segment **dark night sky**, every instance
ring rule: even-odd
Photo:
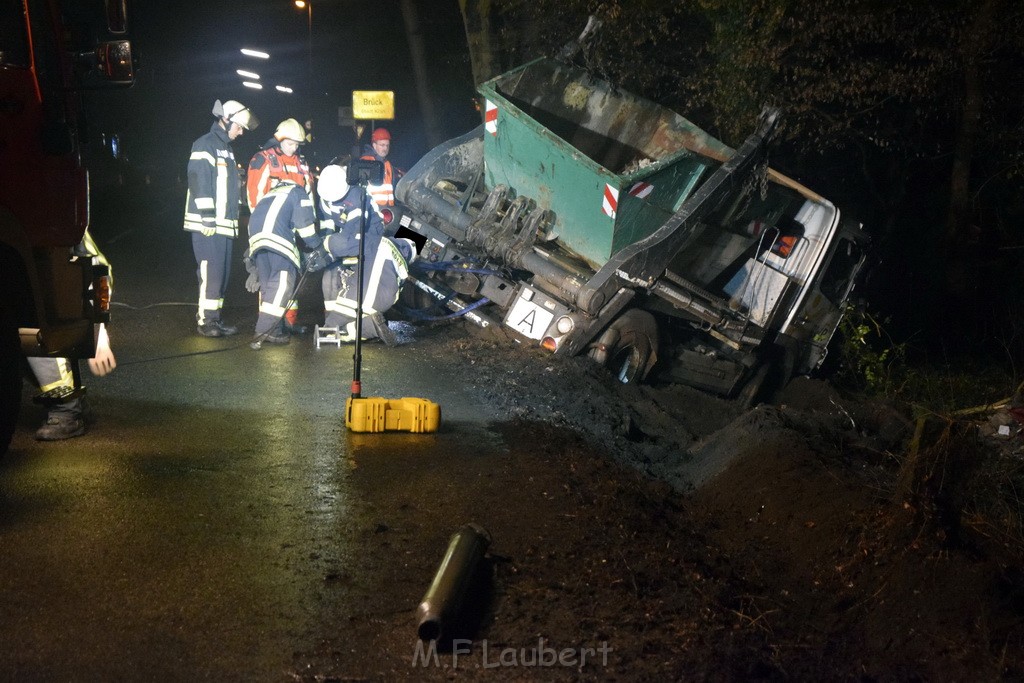
[[[278,121],[291,116],[303,121],[313,117],[318,162],[347,150],[354,138],[351,129],[337,126],[337,107],[351,104],[351,90],[395,90],[396,120],[379,124],[390,127],[394,137],[392,159],[406,169],[429,149],[421,117],[406,31],[398,0],[312,0],[312,59],[315,93],[308,90],[309,35],[306,11],[295,8],[291,0],[246,0],[243,4],[137,1],[130,6],[130,33],[140,64],[136,86],[126,91],[100,91],[87,95],[94,141],[100,133],[120,133],[130,163],[160,173],[171,167],[174,173],[184,170],[191,141],[209,129],[214,99],[236,99],[254,108],[262,126],[235,143],[236,156],[246,160],[273,132]],[[476,124],[469,60],[457,0],[416,2],[426,47],[429,88],[448,137],[464,132]],[[269,85],[259,92],[243,87],[235,69],[256,70]],[[241,47],[259,48],[273,55],[269,63],[240,54]],[[294,87],[295,95],[284,95],[272,90],[276,81]]]

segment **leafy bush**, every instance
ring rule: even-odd
[[[885,329],[889,319],[880,322],[866,307],[849,305],[839,328],[841,343],[839,347],[839,366],[836,373],[836,382],[857,391],[894,398],[900,394],[907,379],[906,357],[907,343],[896,343]]]

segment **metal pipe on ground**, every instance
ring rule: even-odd
[[[422,641],[437,640],[448,629],[459,611],[467,589],[472,580],[479,562],[483,557],[491,542],[490,534],[478,524],[469,523],[451,537],[446,553],[432,582],[417,610],[418,636]]]

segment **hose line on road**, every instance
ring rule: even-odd
[[[236,350],[242,348],[246,348],[250,345],[247,342],[218,349],[199,351],[134,360],[124,361],[118,363],[119,367],[156,362],[160,361],[171,360],[195,356],[213,354]]]
[[[254,337],[248,342],[234,345],[219,349],[192,352],[132,361],[122,362],[122,366],[138,364],[225,352],[247,347],[256,350],[261,349],[262,341],[271,333],[269,331]],[[160,302],[143,306],[133,306],[120,302],[111,302],[111,305],[116,305],[133,310],[143,310],[163,306],[196,306],[195,302]],[[285,312],[294,303],[309,271],[304,270],[297,283],[292,297],[285,308]],[[271,331],[285,316],[283,312],[275,324],[271,326]]]
[[[119,366],[123,367],[133,365],[202,355],[219,353],[239,349],[248,346],[248,342],[218,349],[199,351],[135,360],[123,361],[119,362]],[[144,310],[157,307],[178,306],[196,307],[196,302],[159,302],[142,306],[135,306],[122,302],[111,302],[110,305],[125,308],[132,310]]]
[[[135,306],[121,302],[115,302],[111,301],[109,305],[127,308],[131,310],[143,310],[156,307],[169,306],[188,306],[195,307],[197,302],[160,302],[142,306]]]

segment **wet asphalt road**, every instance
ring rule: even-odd
[[[206,339],[194,334],[194,267],[188,238],[180,229],[177,196],[163,203],[136,203],[115,212],[94,209],[94,232],[115,270],[112,337],[119,368],[105,379],[86,376],[95,421],[87,436],[60,443],[36,443],[31,434],[44,417],[26,384],[18,430],[0,469],[0,679],[15,680],[288,680],[297,653],[309,652],[351,618],[351,604],[389,593],[360,559],[361,541],[377,522],[395,481],[412,476],[426,490],[445,491],[451,467],[502,449],[485,425],[495,417],[435,374],[408,335],[396,350],[374,343],[363,346],[363,396],[424,396],[442,405],[442,429],[438,435],[353,435],[343,425],[343,407],[352,373],[351,347],[315,349],[310,334],[288,346],[252,351],[247,344],[256,315],[255,296],[243,291],[241,267],[234,274],[225,317],[243,330],[236,338]],[[431,529],[426,540],[438,551],[426,564],[435,563],[449,534],[466,519],[454,519],[451,526]],[[314,320],[319,287],[304,288],[305,320]],[[376,476],[353,479],[353,472],[369,461]],[[429,575],[404,590],[409,597],[425,590]],[[416,474],[403,469],[413,458],[420,465]]]

